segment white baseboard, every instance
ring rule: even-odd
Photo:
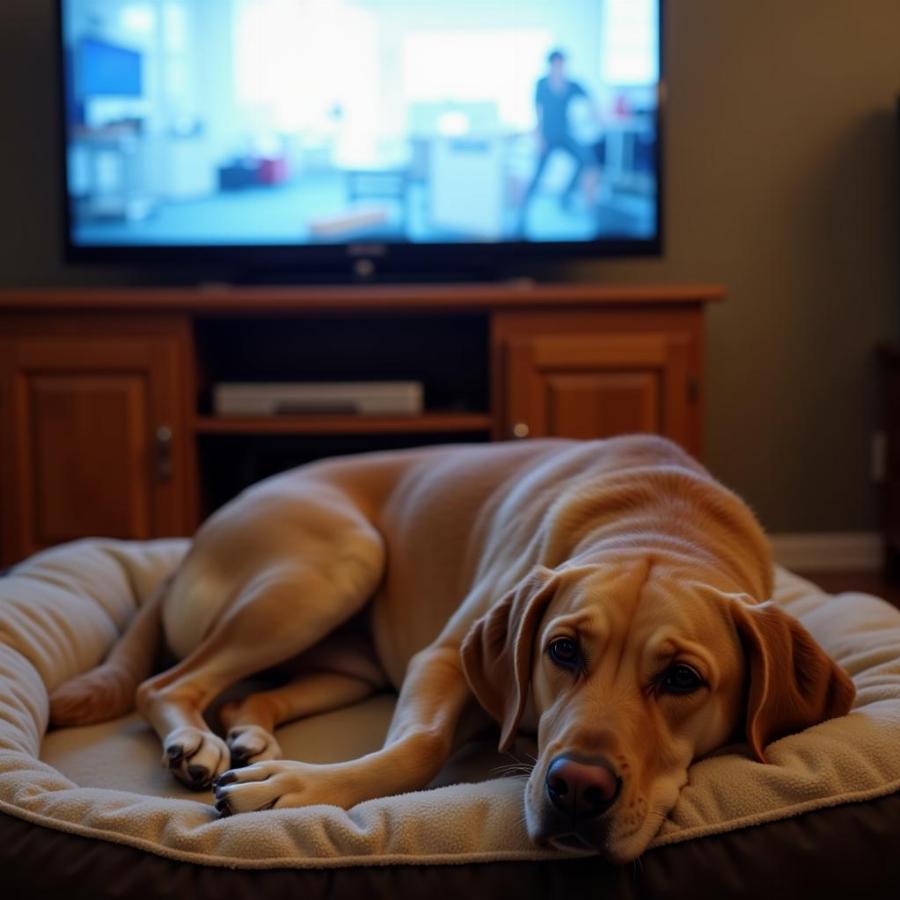
[[[805,572],[878,572],[882,566],[882,538],[878,532],[857,532],[829,533],[794,533],[769,535],[776,561],[788,569]]]

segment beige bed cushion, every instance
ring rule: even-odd
[[[257,813],[219,820],[204,795],[182,790],[159,766],[159,743],[135,715],[104,725],[46,734],[48,689],[99,662],[135,609],[180,559],[187,544],[177,540],[141,544],[87,540],[41,554],[0,580],[0,812],[55,829],[139,847],[172,859],[251,868],[534,859],[561,855],[531,847],[522,824],[522,779],[501,776],[505,760],[486,744],[466,747],[441,775],[436,789],[365,802],[348,812],[327,806]],[[739,746],[696,764],[676,806],[654,843],[660,845],[779,819],[815,809],[883,796],[900,787],[900,613],[881,601],[862,594],[825,595],[810,583],[780,570],[775,598],[802,622],[853,677],[859,693],[853,713],[770,745],[767,765],[757,764]],[[393,699],[384,695],[354,707],[294,724],[278,732],[286,753],[314,762],[348,758],[377,747],[388,725]]]

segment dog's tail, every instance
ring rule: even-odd
[[[121,637],[102,664],[61,684],[50,696],[50,723],[57,727],[84,725],[107,721],[124,715],[134,708],[136,691],[139,684],[151,674],[162,637],[162,604],[170,582],[167,578],[153,596],[139,608]]]

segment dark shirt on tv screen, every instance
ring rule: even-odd
[[[551,86],[549,77],[545,76],[538,81],[536,89],[535,101],[541,112],[541,132],[545,140],[550,144],[564,141],[569,135],[569,107],[572,100],[578,97],[586,96],[586,92],[577,82],[566,81],[562,91],[558,91]]]

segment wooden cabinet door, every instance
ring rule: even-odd
[[[507,341],[505,367],[505,421],[508,437],[540,437],[603,438],[625,433],[648,432],[664,434],[692,450],[688,416],[689,393],[688,338],[675,334],[637,332],[599,335],[557,334],[512,337]]]
[[[10,562],[53,544],[87,536],[139,539],[182,534],[189,530],[190,505],[186,487],[186,410],[182,359],[178,340],[161,336],[24,336],[0,341],[0,448],[4,560]]]

